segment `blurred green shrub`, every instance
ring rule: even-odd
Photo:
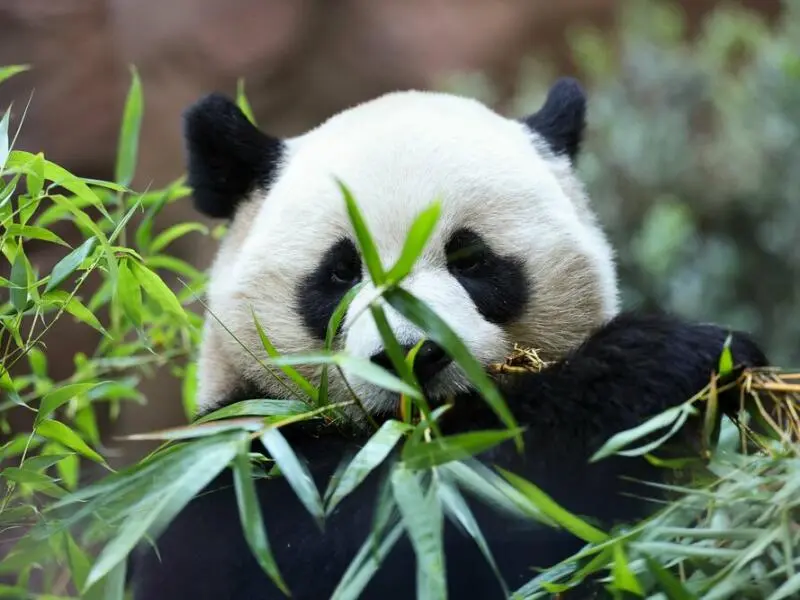
[[[774,362],[800,365],[800,314],[796,309],[800,291],[800,24],[800,1],[786,0],[784,13],[773,27],[763,17],[739,8],[720,8],[704,21],[698,35],[686,42],[684,16],[668,3],[637,0],[626,5],[615,46],[596,32],[585,29],[574,33],[573,48],[591,95],[587,146],[580,167],[601,219],[618,250],[625,305],[662,308],[754,332],[767,347]]]

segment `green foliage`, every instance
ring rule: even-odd
[[[662,598],[790,598],[800,590],[797,572],[798,472],[796,448],[774,440],[758,455],[741,454],[737,428],[717,414],[717,379],[695,397],[640,426],[616,435],[593,457],[642,456],[656,464],[674,464],[653,454],[693,413],[704,412],[703,443],[712,477],[688,488],[654,517],[625,530],[605,532],[560,507],[537,484],[475,462],[470,458],[510,439],[522,447],[522,434],[500,393],[462,342],[438,315],[400,287],[435,229],[441,211],[435,201],[418,216],[395,265],[382,264],[356,199],[340,181],[341,195],[370,274],[371,310],[398,375],[336,350],[335,338],[355,290],[346,295],[330,321],[324,346],[310,355],[281,355],[253,315],[262,348],[247,349],[255,361],[287,382],[287,398],[250,399],[221,409],[189,425],[130,437],[164,442],[153,454],[116,472],[109,466],[97,425],[99,410],[116,416],[124,400],[143,401],[136,387],[153,366],[170,364],[184,383],[181,400],[188,416],[193,415],[195,362],[202,320],[190,307],[206,276],[169,253],[170,244],[184,235],[217,235],[198,223],[182,223],[156,233],[155,219],[166,206],[189,196],[182,180],[145,194],[132,191],[145,93],[134,68],[122,121],[114,183],[80,178],[39,155],[14,149],[7,112],[0,122],[0,247],[7,265],[0,315],[0,429],[8,433],[10,411],[31,412],[33,426],[2,443],[0,527],[24,531],[0,566],[0,575],[14,574],[14,585],[0,588],[0,595],[32,597],[27,587],[36,570],[49,597],[124,598],[125,558],[137,544],[152,542],[193,496],[224,469],[232,468],[243,533],[260,566],[279,589],[289,593],[275,561],[254,490],[254,477],[285,477],[306,510],[323,526],[327,516],[379,466],[392,459],[391,476],[379,496],[373,529],[340,582],[333,598],[357,598],[398,538],[407,534],[417,555],[419,597],[444,599],[446,575],[442,533],[445,518],[459,522],[500,577],[493,555],[463,495],[470,493],[546,527],[562,527],[588,542],[585,550],[508,594],[515,598],[539,598],[563,591],[592,574],[603,577],[611,595]],[[620,62],[599,34],[585,30],[574,37],[575,52],[592,82],[592,129],[583,168],[592,195],[619,246],[628,302],[665,303],[671,308],[758,330],[767,344],[793,360],[800,321],[793,318],[789,299],[797,271],[792,234],[796,227],[798,121],[800,64],[794,42],[800,32],[800,4],[794,3],[774,34],[752,15],[719,10],[693,45],[682,42],[683,20],[669,5],[639,2],[624,13]],[[401,396],[401,420],[387,420],[320,491],[280,430],[288,424],[313,419],[334,427],[341,411],[364,410],[359,398],[332,405],[327,397],[329,368],[346,369]],[[405,357],[385,318],[387,304],[417,325],[457,361],[506,428],[443,437],[436,422],[449,407],[431,410],[413,374],[414,349]],[[72,375],[58,382],[50,377],[44,338],[56,320],[67,316],[98,332],[98,344],[90,356],[76,355]],[[40,273],[26,250],[32,242],[64,247],[64,256],[49,273]],[[50,229],[58,221],[72,222],[83,241],[73,249]],[[90,485],[79,485],[88,459],[108,473]],[[313,382],[294,368],[305,364],[321,367],[321,377]],[[720,374],[733,368],[728,342],[719,359]],[[250,442],[260,437],[270,457],[251,455]],[[254,120],[240,80],[236,103]],[[753,295],[747,302],[730,303],[733,288]],[[90,275],[101,281],[97,292],[86,294],[84,284]],[[0,81],[25,68],[0,68]]]
[[[797,42],[800,31],[800,10],[795,0],[784,1],[784,15],[771,27],[760,16],[739,8],[720,8],[704,21],[696,39],[689,44],[681,34],[686,30],[683,14],[668,2],[629,1],[618,31],[618,50],[595,31],[575,31],[573,47],[590,94],[589,131],[580,169],[601,220],[617,250],[626,306],[662,307],[697,319],[714,321],[752,332],[770,351],[770,358],[782,364],[800,365],[800,318],[796,309],[800,278],[800,257],[796,242],[800,221],[800,95],[800,75]],[[539,81],[528,85],[541,89]]]

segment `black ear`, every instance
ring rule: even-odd
[[[186,110],[184,117],[184,133],[188,157],[188,185],[192,188],[196,210],[213,218],[232,218],[238,204],[247,194],[260,187],[266,188],[272,180],[283,151],[282,142],[264,134],[253,125],[234,102],[221,94],[210,94]]]
[[[544,104],[540,110],[524,119],[526,125],[544,138],[554,153],[558,155],[567,155],[573,163],[579,152],[585,126],[586,108],[586,99],[583,89],[576,79],[568,78],[560,78],[550,89]]]

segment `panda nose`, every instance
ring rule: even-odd
[[[414,360],[414,372],[420,383],[423,385],[429,382],[453,361],[438,344],[430,341],[425,341],[420,348]],[[371,356],[371,361],[380,366],[395,374],[397,374],[389,357],[385,350]],[[403,354],[407,355],[414,346],[402,346]]]

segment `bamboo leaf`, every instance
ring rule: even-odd
[[[282,365],[281,369],[312,401],[316,402],[318,398],[318,393],[315,387],[303,376],[289,365]],[[254,311],[250,310],[261,342],[264,349],[271,358],[275,358],[280,356],[276,349],[272,344],[259,322]]]
[[[718,364],[718,372],[721,377],[725,376],[732,372],[734,367],[734,363],[731,349],[732,339],[732,335],[729,334],[725,340]]]
[[[327,352],[332,350],[335,337],[339,331],[342,322],[346,315],[351,303],[357,294],[363,287],[363,283],[359,283],[347,292],[337,306],[330,319],[327,328],[324,348]],[[323,365],[318,393],[318,402],[327,402],[328,384],[328,371],[329,365]]]
[[[512,430],[481,431],[436,438],[428,442],[420,442],[412,445],[408,443],[404,449],[402,457],[406,467],[413,470],[426,469],[453,461],[462,460],[483,452],[520,434],[523,429],[510,429]]]
[[[271,427],[259,437],[271,457],[279,467],[281,472],[307,510],[317,521],[320,526],[324,520],[325,513],[320,496],[312,477],[305,465],[301,463],[299,459],[281,433],[278,428]]]
[[[153,241],[150,245],[149,251],[154,254],[158,253],[174,241],[192,232],[200,232],[204,234],[208,234],[208,228],[203,224],[195,222],[185,222],[173,226],[160,233]]]
[[[353,560],[331,596],[331,600],[349,600],[361,597],[362,592],[402,534],[403,530],[402,524],[397,524],[383,540],[379,540],[379,533],[372,531]]]
[[[129,186],[133,178],[136,167],[138,148],[144,102],[140,78],[136,69],[131,67],[131,82],[125,104],[123,115],[121,132],[119,139],[115,172],[115,180],[119,185]]]
[[[142,296],[140,284],[128,265],[129,261],[125,260],[120,262],[119,269],[119,273],[117,281],[116,294],[124,312],[127,316],[137,328],[141,328],[142,324]]]
[[[252,475],[252,469],[247,452],[240,452],[237,456],[234,463],[234,483],[240,520],[246,540],[260,566],[281,591],[288,596],[290,592],[279,571],[268,542],[267,534],[255,488]]]
[[[689,411],[694,410],[689,403],[670,408],[640,425],[616,434],[610,439],[591,457],[590,462],[595,462],[616,453],[633,442],[658,430],[672,425],[674,430],[675,424],[688,417]]]
[[[646,555],[644,558],[650,572],[655,578],[669,600],[696,600],[697,597],[689,591],[677,577],[659,563]]]
[[[608,535],[579,518],[560,506],[535,485],[528,481],[498,467],[500,474],[546,516],[584,541],[592,543],[602,543],[608,539]]]
[[[44,241],[61,245],[69,248],[69,245],[60,237],[51,231],[41,227],[31,226],[27,225],[11,224],[6,229],[7,235],[14,236],[20,236],[26,239],[34,239]]]
[[[64,385],[50,392],[43,397],[38,410],[34,425],[37,425],[60,407],[74,398],[106,382],[93,382],[91,383],[80,383]]]
[[[309,409],[308,405],[300,401],[288,400],[254,399],[241,401],[216,410],[199,418],[194,422],[197,424],[224,419],[249,416],[264,417],[275,417],[294,416],[302,414]]]
[[[97,242],[97,238],[90,237],[63,258],[54,266],[49,279],[45,287],[45,293],[52,290],[78,269],[83,262],[91,253]]]
[[[439,497],[445,507],[476,543],[496,576],[505,598],[509,597],[509,591],[485,538],[471,510],[461,494],[454,485],[444,484],[438,487]]]
[[[10,146],[8,132],[10,116],[10,109],[4,113],[4,115],[0,121],[0,169],[4,168],[10,153]]]
[[[30,65],[9,65],[11,66],[0,67],[0,83],[18,74],[26,71],[30,69]],[[2,162],[0,160],[0,166],[2,166]]]
[[[182,306],[173,292],[163,281],[158,275],[145,266],[137,262],[129,262],[134,275],[148,295],[160,305],[162,309],[178,317],[184,322],[186,319],[186,315]]]
[[[417,598],[423,599],[434,598],[446,598],[447,592],[443,544],[443,515],[436,496],[432,493],[426,498],[417,476],[410,470],[403,468],[397,468],[392,472],[391,480],[395,501],[403,518],[403,522],[415,552],[417,563]]]
[[[239,108],[246,117],[253,125],[257,125],[253,112],[245,93],[245,82],[243,78],[239,78],[237,81],[237,86],[236,103]]]
[[[614,558],[611,570],[613,584],[616,589],[626,591],[639,596],[644,596],[644,592],[640,584],[631,570],[621,543],[616,543],[613,550]]]
[[[406,277],[421,254],[435,228],[441,213],[441,206],[440,202],[435,202],[421,212],[411,225],[400,256],[393,267],[386,273],[386,280],[391,283],[397,283]]]
[[[519,426],[504,400],[481,366],[464,344],[446,323],[422,302],[404,290],[396,288],[385,291],[384,298],[401,314],[423,330],[429,338],[445,349],[464,371],[472,383],[505,425],[515,429]],[[519,450],[523,447],[522,437],[518,434],[515,441]]]
[[[103,457],[89,447],[78,434],[62,422],[48,419],[42,421],[36,425],[34,430],[38,435],[59,443],[68,448],[98,463],[105,464]]]
[[[337,179],[336,181],[344,197],[348,214],[358,243],[361,254],[370,276],[375,285],[382,285],[385,281],[385,275],[376,246],[369,232],[362,214],[356,203],[350,191],[342,182]]]
[[[197,452],[189,454],[181,473],[170,481],[161,480],[164,485],[161,489],[148,489],[149,493],[132,508],[135,518],[130,517],[124,520],[116,535],[102,550],[96,560],[87,578],[84,589],[89,588],[122,562],[145,535],[155,538],[184,507],[187,503],[209,484],[231,461],[237,453],[242,437],[221,439],[201,453]]]
[[[340,477],[332,481],[325,495],[327,504],[326,513],[330,515],[337,504],[364,481],[369,474],[385,460],[405,432],[410,431],[411,427],[395,420],[388,420],[370,438],[354,457]]]
[[[101,333],[107,336],[109,335],[97,318],[92,312],[75,297],[69,298],[69,300],[64,307],[65,311],[72,315],[79,321],[87,324]]]
[[[367,359],[358,358],[350,355],[318,353],[317,354],[287,355],[268,359],[264,362],[277,365],[324,364],[333,364],[348,370],[354,375],[385,389],[408,395],[418,399],[420,395],[419,391],[399,378],[393,375],[386,370]]]
[[[30,268],[26,257],[23,248],[19,245],[15,256],[10,275],[10,279],[12,286],[10,290],[10,297],[12,306],[19,312],[23,312],[27,308],[29,300],[29,276]]]
[[[40,194],[43,188],[44,180],[44,159],[42,153],[38,153],[30,165],[30,167],[26,174],[26,184],[28,195],[32,198],[37,198]]]

